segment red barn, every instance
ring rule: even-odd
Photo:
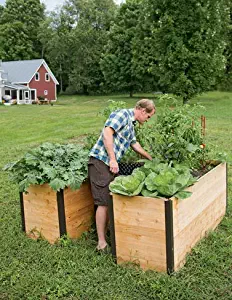
[[[30,104],[38,98],[43,98],[49,100],[57,100],[57,92],[56,87],[59,83],[50,69],[44,59],[34,59],[36,60],[13,61],[4,62],[0,63],[0,93],[1,97],[10,96],[12,100],[16,100],[18,104]]]

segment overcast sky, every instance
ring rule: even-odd
[[[53,10],[58,4],[58,6],[63,4],[65,0],[41,0],[44,4],[45,2],[46,8],[49,10]],[[117,3],[126,2],[123,0],[113,0]],[[5,2],[5,0],[0,0],[0,4],[3,5]]]

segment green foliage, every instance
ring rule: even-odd
[[[2,12],[0,20],[0,40],[4,42],[0,44],[0,48],[1,58],[5,60],[13,60],[30,59],[38,57],[41,57],[41,50],[42,46],[38,39],[39,25],[41,21],[45,19],[44,12],[44,5],[38,0],[31,0],[27,1],[19,0],[8,0],[4,9]]]
[[[190,196],[193,193],[183,190],[187,187],[191,185],[196,181],[191,174],[189,168],[185,166],[179,165],[171,166],[167,164],[160,163],[156,160],[146,162],[143,167],[135,169],[131,175],[127,176],[122,176],[116,177],[114,181],[110,185],[110,191],[116,193],[131,196],[140,195],[140,191],[143,196],[154,197],[170,197],[174,196],[181,199],[184,199]]]
[[[132,174],[128,176],[119,176],[115,178],[113,182],[111,182],[109,187],[111,192],[129,196],[133,196],[138,195],[141,191],[143,187],[144,184],[145,174],[141,171],[134,170]]]
[[[71,144],[59,144],[45,143],[40,146],[28,152],[20,159],[15,162],[7,164],[3,169],[10,172],[12,181],[19,183],[19,191],[26,191],[30,185],[36,184],[41,185],[47,182],[53,190],[58,191],[68,186],[72,189],[78,189],[82,183],[87,177],[87,173],[88,151],[84,150],[82,146]]]
[[[149,174],[145,180],[145,186],[148,191],[153,193],[157,192],[159,196],[170,197],[176,194],[176,193],[181,191],[188,186],[194,183],[194,179],[190,172],[190,170],[187,166],[176,165],[172,167],[168,165],[164,167],[163,163],[159,169],[159,164],[156,166],[154,166],[158,172],[157,173],[153,172]],[[187,195],[185,194],[181,194],[179,193],[179,197]],[[187,194],[190,196],[192,193]]]
[[[230,21],[229,28],[227,32],[226,47],[225,51],[226,65],[224,71],[219,80],[218,86],[218,89],[226,91],[231,91],[232,89],[232,2],[230,1],[228,1],[229,5],[230,15]]]
[[[69,11],[68,12],[63,6],[60,10],[54,11],[47,17],[45,21],[40,24],[40,29],[39,38],[43,46],[43,53],[50,66],[57,77],[59,81],[59,90],[62,94],[69,84],[69,76],[71,71],[74,67],[72,64],[72,57],[73,53],[72,44],[72,32],[74,25],[74,21]]]
[[[139,71],[143,69],[152,76],[158,78],[158,84],[161,90],[165,92],[171,92],[182,97],[185,103],[195,95],[208,90],[215,85],[219,76],[224,72],[225,62],[224,52],[226,43],[226,34],[228,29],[229,17],[228,0],[217,1],[213,0],[208,1],[200,0],[187,1],[179,0],[175,1],[169,0],[166,1],[162,0],[155,1],[151,0],[145,0],[139,23],[141,29],[137,32],[144,37],[138,40],[134,55],[138,57]],[[142,45],[144,39],[146,44]],[[141,57],[145,54],[145,58]]]
[[[142,85],[142,81],[137,78],[133,68],[133,53],[132,42],[136,32],[136,28],[137,22],[140,12],[141,1],[135,0],[130,0],[121,5],[119,9],[116,17],[114,22],[111,27],[108,37],[108,41],[104,49],[104,53],[101,62],[101,68],[103,72],[106,83],[112,90],[129,92],[131,96],[137,90],[141,89]]]
[[[70,33],[71,42],[70,44],[72,61],[71,62],[72,67],[70,71],[69,81],[69,85],[74,91],[86,94],[99,91],[102,89],[103,75],[100,69],[100,59],[104,46],[107,42],[107,33],[109,29],[111,20],[113,20],[116,7],[113,0],[87,0],[89,1],[82,0],[77,2],[70,0],[66,2],[66,13],[71,15],[75,23]]]
[[[158,117],[156,123],[151,124],[147,124],[142,127],[137,128],[137,138],[141,145],[154,157],[156,157],[166,162],[186,163],[191,168],[195,167],[198,168],[205,164],[205,160],[207,159],[207,150],[202,132],[200,114],[200,109],[203,109],[198,105],[179,105],[174,101],[167,103],[163,102],[164,108]],[[166,99],[161,97],[160,101]]]
[[[4,6],[0,5],[0,22],[1,24],[1,20],[2,14],[4,10]]]
[[[87,134],[84,140],[84,144],[85,150],[86,148],[89,152],[91,150],[89,149],[93,149],[92,148],[96,143],[99,137],[100,133],[100,130],[99,133],[91,133]]]

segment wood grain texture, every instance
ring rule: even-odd
[[[25,221],[25,230],[28,236],[33,238],[37,238],[40,236],[52,243],[54,243],[60,236],[57,201],[57,193],[51,189],[47,183],[43,185],[35,185],[30,187],[27,194],[23,194]],[[70,238],[79,238],[83,232],[88,230],[92,222],[94,214],[94,204],[89,183],[84,183],[79,190],[73,191],[69,188],[64,189],[64,196],[65,218],[67,234]]]
[[[155,269],[158,271],[166,271],[165,222],[164,200],[146,197],[128,197],[114,194],[113,198],[115,225],[116,246],[117,260],[119,263],[124,262],[131,262],[139,264],[144,269]]]
[[[26,233],[27,233],[29,237],[36,238],[40,236],[44,238],[50,242],[50,243],[54,243],[59,237],[59,226],[57,206],[56,192],[51,189],[48,184],[41,185],[43,186],[35,185],[31,186],[28,190],[28,193],[23,195]]]
[[[161,199],[137,196],[135,197],[129,197],[113,194],[116,253],[118,262],[133,262],[140,265],[144,269],[153,269],[166,272],[167,268],[166,249],[165,214],[165,199]],[[226,172],[226,163],[221,163],[202,177],[192,186],[186,189],[193,192],[192,196],[184,200],[172,199],[173,203],[173,230],[174,252],[174,271],[178,270],[184,264],[186,256],[194,246],[201,239],[211,230],[215,229],[222,219],[226,211],[226,191],[227,187]]]
[[[183,265],[187,253],[191,251],[192,247],[210,231],[216,228],[225,214],[226,210],[226,163],[219,165],[206,174],[196,183],[187,189],[193,192],[192,196],[184,200],[173,200],[173,214],[174,244],[174,248],[175,270],[179,269],[180,266]]]
[[[83,183],[79,190],[73,191],[69,188],[65,189],[64,192],[65,205],[66,225],[67,233],[70,238],[77,238],[81,236],[81,234],[89,229],[93,221],[94,213],[94,200],[93,200],[89,183]]]

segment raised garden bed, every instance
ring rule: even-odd
[[[87,172],[88,152],[82,145],[72,144],[44,143],[36,148],[28,151],[20,159],[15,162],[8,163],[3,169],[11,174],[11,180],[19,184],[22,219],[22,229],[31,237],[36,238],[41,237],[53,243],[63,235],[67,234],[71,238],[77,238],[90,227],[94,213],[94,203],[90,189],[90,185],[86,180],[88,176]]]
[[[161,272],[166,272],[170,273],[178,270],[185,262],[186,256],[191,250],[197,242],[201,240],[210,230],[214,230],[220,222],[225,214],[227,201],[227,168],[226,163],[221,163],[203,176],[193,185],[186,189],[194,193],[188,198],[183,200],[176,199],[154,198],[139,196],[130,197],[117,194],[113,194],[112,201],[109,207],[111,227],[112,253],[115,257],[118,263],[131,262],[138,264],[144,269],[152,269]]]
[[[94,204],[89,183],[83,183],[80,189],[73,191],[69,188],[66,188],[57,192],[51,189],[48,184],[41,185],[34,185],[28,188],[28,193],[20,193],[20,197],[22,221],[22,228],[29,237],[36,238],[41,237],[47,240],[51,243],[53,243],[64,234],[66,234],[71,238],[79,238],[83,232],[88,230],[92,222],[94,214]]]

